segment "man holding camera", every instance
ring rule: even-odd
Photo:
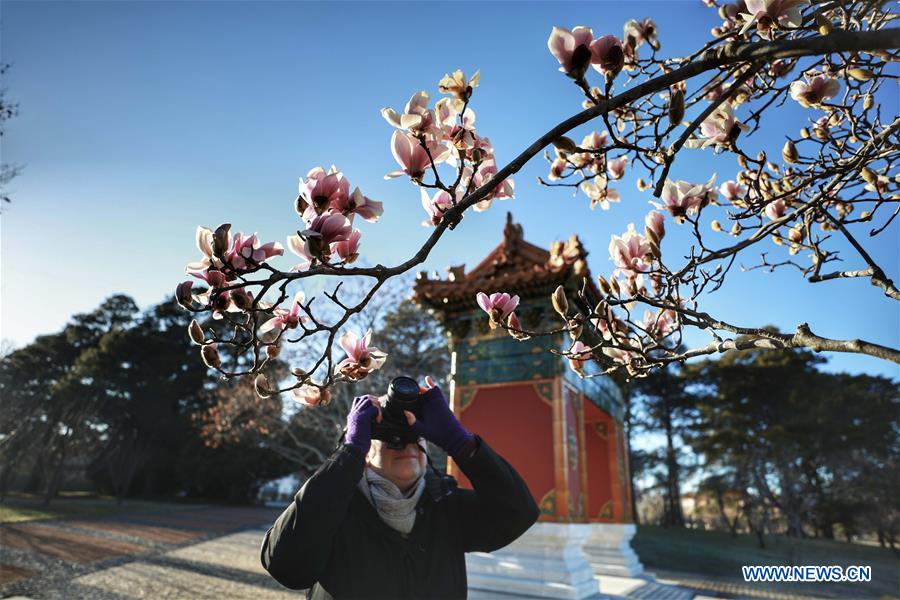
[[[264,538],[261,551],[262,566],[281,584],[292,589],[309,589],[307,597],[315,600],[387,598],[398,599],[466,598],[467,588],[464,552],[489,552],[504,547],[524,533],[537,519],[540,512],[523,479],[479,437],[465,430],[450,410],[440,389],[429,376],[424,388],[407,376],[393,379],[385,397],[357,396],[349,413],[343,442],[304,485]],[[470,480],[475,490],[456,489],[456,480],[429,468],[423,439],[445,450]]]

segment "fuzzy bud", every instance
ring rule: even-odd
[[[781,154],[784,161],[790,164],[797,164],[799,156],[795,145],[792,140],[788,140],[783,146]]]
[[[819,33],[823,36],[827,36],[832,30],[832,25],[830,20],[820,13],[816,13],[815,20]]]
[[[193,300],[191,292],[193,281],[184,281],[177,286],[175,296],[177,303],[187,309],[192,309]]]
[[[863,179],[868,183],[872,185],[876,185],[878,179],[876,174],[872,170],[867,167],[863,167],[860,172]]]
[[[564,287],[560,285],[555,290],[551,297],[552,304],[554,309],[561,317],[566,318],[568,308],[568,304],[565,293]]]
[[[205,337],[202,328],[196,319],[191,321],[188,330],[190,339],[194,343],[198,345],[203,345],[205,341]]]
[[[610,284],[603,276],[598,274],[597,276],[598,286],[600,290],[603,294],[608,296],[612,291]]]
[[[271,395],[271,391],[269,387],[268,380],[264,374],[258,374],[254,381],[254,387],[256,392],[259,397],[263,398],[267,398]]]
[[[716,232],[721,232],[723,229],[720,222],[717,220],[712,220],[710,224],[711,229]]]
[[[221,224],[215,231],[213,235],[213,252],[215,256],[220,257],[226,253],[230,242],[229,238],[230,224]]]
[[[217,343],[212,343],[203,346],[201,350],[201,356],[205,364],[210,368],[218,369],[221,365],[221,360],[217,351]]]
[[[671,125],[676,125],[680,123],[683,118],[685,113],[684,93],[680,88],[671,93],[669,109],[669,120]]]
[[[577,152],[577,144],[570,138],[566,136],[561,136],[554,140],[553,143],[554,147],[561,152],[565,154],[571,154]]]
[[[870,80],[874,77],[874,73],[868,69],[860,68],[850,68],[847,72],[849,76],[856,80],[861,82],[865,82]]]

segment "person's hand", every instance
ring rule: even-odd
[[[456,454],[465,446],[474,442],[474,437],[471,433],[464,429],[450,408],[441,390],[429,375],[426,379],[426,386],[420,386],[420,393],[422,397],[422,405],[419,418],[409,411],[404,411],[407,421],[414,433],[418,434],[441,448],[452,456]]]
[[[344,443],[361,451],[364,456],[368,453],[371,443],[372,422],[381,422],[382,418],[381,411],[381,405],[376,397],[369,395],[354,398],[347,421]]]

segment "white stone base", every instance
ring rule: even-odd
[[[612,575],[622,577],[633,577],[642,573],[644,569],[637,556],[630,546],[630,540],[634,536],[636,529],[634,524],[608,524],[592,523],[590,533],[584,546],[584,552],[596,575]]]
[[[586,559],[583,547],[591,532],[591,526],[586,524],[537,523],[518,539],[507,547],[492,553],[470,553],[466,555],[468,587],[474,591],[547,598],[561,598],[579,600],[598,595],[598,585],[593,569]]]

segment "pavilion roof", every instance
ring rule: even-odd
[[[549,251],[524,240],[522,226],[512,222],[512,215],[508,212],[502,241],[475,267],[466,274],[463,264],[446,268],[448,275],[446,279],[431,279],[425,271],[419,273],[414,286],[413,301],[436,308],[447,309],[474,307],[476,294],[481,291],[489,294],[500,291],[517,294],[523,299],[542,295],[560,285],[564,285],[572,279],[588,278],[587,295],[595,302],[600,299],[586,263],[587,253],[576,234],[564,242],[560,241],[553,242]]]

